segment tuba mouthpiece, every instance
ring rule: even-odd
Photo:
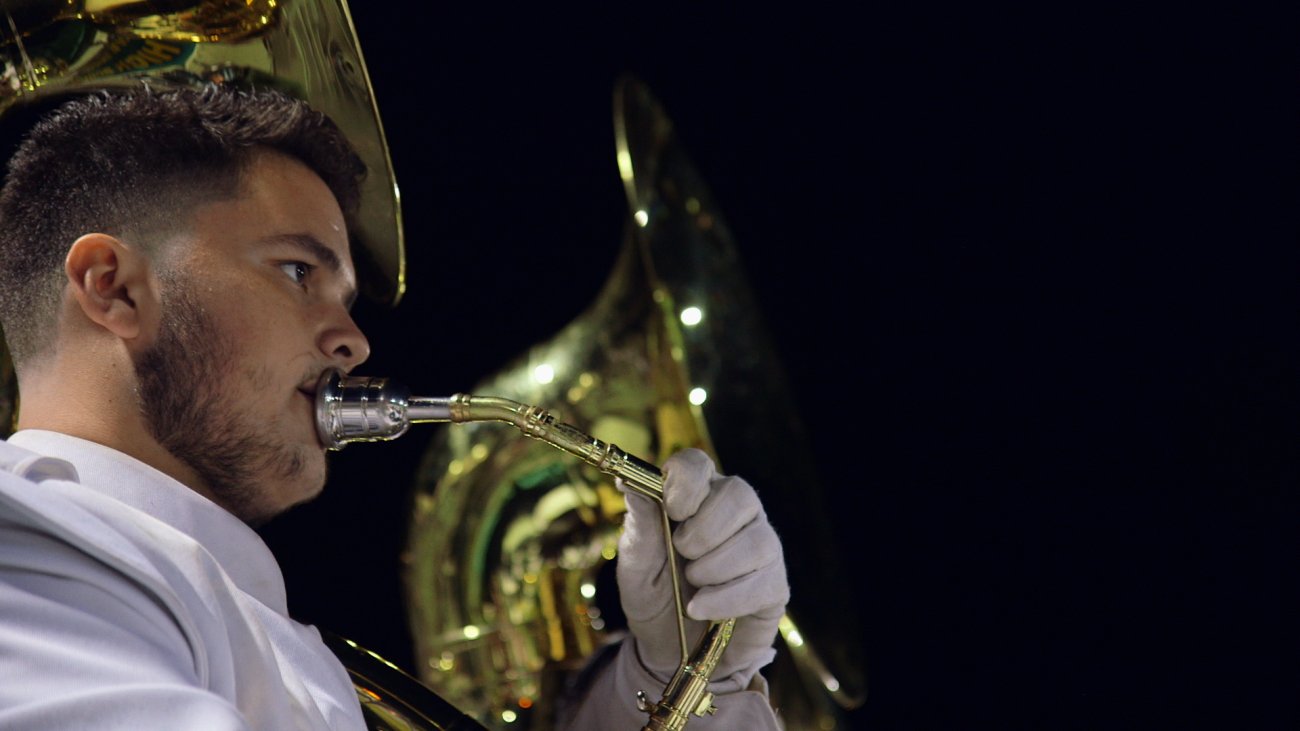
[[[316,428],[321,441],[327,449],[338,450],[350,442],[391,440],[403,435],[413,422],[450,422],[450,398],[411,397],[408,387],[382,377],[351,377],[336,369],[331,369],[321,375],[316,392]]]

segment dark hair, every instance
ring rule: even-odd
[[[259,149],[270,149],[292,156],[313,170],[330,189],[349,218],[357,208],[365,166],[334,122],[304,103],[275,91],[237,91],[222,87],[157,90],[140,86],[77,97],[36,122],[10,159],[4,187],[0,192],[0,316],[15,364],[20,364],[52,343],[63,286],[63,260],[70,245],[81,235],[93,232],[137,237],[140,246],[152,255],[154,240],[184,224],[187,214],[200,204],[238,196],[243,170]]]

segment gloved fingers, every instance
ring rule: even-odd
[[[758,610],[746,616],[737,623],[737,630],[743,630],[748,627],[765,626],[770,623],[774,628],[778,624],[781,617],[785,614],[786,606],[786,602],[782,602],[781,604],[769,606]]]
[[[755,672],[772,661],[775,655],[773,645],[784,606],[765,609],[754,615],[742,618],[736,624],[730,641],[713,676],[717,681],[739,672],[739,687],[746,687]]]
[[[624,557],[629,568],[635,567],[639,570],[653,568],[657,569],[666,562],[666,547],[664,546],[662,522],[659,504],[651,499],[636,493],[625,490],[621,480],[616,480],[616,486],[624,492],[627,511],[624,516],[622,531],[619,540],[620,567],[624,567]]]
[[[736,623],[729,647],[739,650],[746,647],[755,648],[768,648],[773,644],[779,625],[780,618],[785,614],[785,605],[763,608],[752,615],[741,618]]]
[[[665,632],[671,632],[672,639],[676,639],[676,615],[670,580],[664,572],[658,585],[631,592],[620,589],[620,603],[630,626],[635,629],[637,625],[644,626],[656,625]]]
[[[683,558],[694,559],[706,555],[734,537],[738,532],[761,516],[764,526],[766,521],[759,498],[753,488],[740,477],[728,476],[714,481],[708,494],[693,516],[680,525],[674,532],[674,545]],[[779,542],[773,532],[771,539],[779,551]]]
[[[715,620],[730,617],[741,618],[778,607],[783,608],[789,601],[789,588],[784,567],[780,562],[776,562],[721,585],[705,586],[698,589],[688,602],[686,608],[688,617],[703,620]]]
[[[629,513],[652,516],[647,520],[652,519],[658,525],[659,503],[629,488],[622,478],[618,476],[615,480],[615,486],[623,496]]]
[[[701,557],[687,563],[684,574],[687,582],[696,587],[702,587],[722,585],[773,564],[777,564],[777,568],[783,568],[783,556],[780,541],[771,527],[761,515],[729,538],[720,546]]]
[[[648,623],[661,621],[676,627],[673,595],[670,576],[665,567],[657,571],[643,571],[626,568],[621,555],[616,570],[619,587],[619,599],[625,615],[630,623]],[[684,600],[691,595],[687,587],[683,587]]]
[[[654,500],[625,490],[625,500],[628,508],[619,539],[616,572],[620,593],[620,600],[629,619],[649,620],[671,605],[671,578],[667,571],[667,554],[662,535],[662,523],[659,506]]]
[[[665,477],[664,494],[669,516],[673,521],[683,521],[694,515],[709,493],[711,481],[719,476],[713,462],[706,453],[697,449],[685,449],[674,454],[662,465]]]
[[[657,528],[660,524],[660,503],[639,493],[627,489],[621,478],[616,478],[615,485],[623,494],[629,517],[625,517],[625,526],[628,519],[644,524],[647,528],[652,525]]]
[[[761,668],[769,664],[775,659],[776,649],[769,646],[748,653],[740,654],[734,651],[731,644],[729,644],[714,672],[711,688],[716,687],[719,692],[733,692],[748,688],[753,677]]]

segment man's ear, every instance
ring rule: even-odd
[[[147,306],[150,299],[151,287],[149,262],[142,252],[127,246],[117,238],[101,233],[92,233],[81,236],[71,245],[65,260],[65,271],[73,297],[87,318],[123,339],[132,339],[141,335],[142,321],[141,305]]]

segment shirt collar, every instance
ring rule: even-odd
[[[80,484],[144,512],[192,538],[211,554],[240,589],[281,614],[288,614],[283,577],[274,556],[258,534],[229,512],[171,477],[132,457],[100,444],[57,432],[33,429],[16,432],[6,441],[28,450],[66,461],[74,467]]]

